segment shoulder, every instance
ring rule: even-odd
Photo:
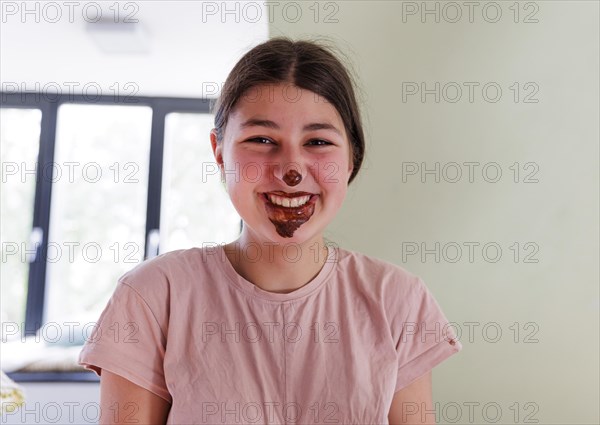
[[[342,278],[340,288],[351,288],[356,299],[369,300],[369,314],[372,318],[376,312],[380,311],[391,332],[399,332],[399,327],[393,323],[400,323],[408,317],[411,311],[418,307],[426,297],[427,289],[422,279],[417,275],[401,266],[388,261],[358,252],[339,248],[338,255],[339,260],[338,275]]]
[[[196,248],[181,249],[167,252],[142,262],[120,276],[115,290],[113,294],[112,300],[136,314],[145,310],[156,319],[165,334],[171,311],[171,307],[192,299],[190,293],[196,289],[196,284],[209,266],[208,256],[203,256],[204,248]]]
[[[372,279],[379,279],[383,281],[394,281],[406,285],[410,285],[420,279],[417,275],[409,271],[403,267],[394,263],[369,255],[359,252],[338,247],[338,262],[341,270],[345,273],[363,278]]]
[[[118,279],[119,284],[124,284],[132,289],[139,295],[145,298],[149,296],[167,296],[173,284],[188,282],[194,274],[194,268],[202,265],[202,248],[190,248],[171,251],[159,255],[151,259],[145,260],[120,276]]]
[[[420,277],[401,266],[379,258],[359,252],[338,247],[338,271],[343,275],[345,279],[355,279],[373,288],[379,289],[384,296],[407,296],[415,292],[423,289],[423,283]]]

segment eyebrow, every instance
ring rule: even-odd
[[[275,122],[270,120],[254,118],[250,118],[241,124],[242,128],[257,126],[269,128],[279,130],[280,126]],[[322,123],[312,123],[308,124],[303,127],[303,131],[328,130],[333,131],[339,135],[342,136],[341,132],[333,125],[329,123],[324,122]]]

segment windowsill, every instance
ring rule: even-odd
[[[17,372],[7,373],[7,376],[17,383],[30,382],[100,382],[100,377],[96,375],[93,371],[38,371],[34,372],[16,371]]]
[[[100,378],[96,373],[78,364],[78,357],[84,345],[69,345],[47,344],[43,342],[36,342],[34,337],[22,340],[18,339],[2,344],[2,359],[1,366],[5,373],[15,382],[99,382]]]

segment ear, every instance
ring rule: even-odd
[[[210,133],[210,137],[211,145],[213,153],[215,160],[219,167],[223,167],[222,147],[222,143],[218,143],[217,138],[217,133],[216,129],[213,128]]]
[[[347,173],[348,179],[346,182],[347,185],[351,184],[350,183],[350,178],[351,178],[354,167],[350,167],[349,171],[348,169],[348,175]]]
[[[350,156],[348,166],[348,177],[350,177],[354,169],[354,161],[352,149],[350,149]]]

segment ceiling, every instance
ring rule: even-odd
[[[2,91],[43,91],[81,94],[84,89],[91,95],[100,89],[103,94],[113,95],[117,90],[124,95],[134,94],[146,96],[197,97],[215,98],[233,64],[250,48],[268,38],[268,15],[263,2],[252,2],[252,8],[238,2],[238,11],[232,3],[229,13],[220,9],[222,2],[178,1],[150,1],[120,2],[118,20],[115,25],[115,2],[95,2],[101,6],[100,15],[93,7],[84,9],[83,5],[94,2],[73,2],[76,6],[68,6],[68,2],[48,2],[58,6],[44,8],[44,2],[30,3],[28,14],[22,8],[23,2],[2,2],[2,20],[0,27],[0,80]],[[138,23],[124,23],[127,15]],[[91,23],[98,17],[103,17],[96,23]],[[6,9],[6,4],[11,4],[12,9]]]

